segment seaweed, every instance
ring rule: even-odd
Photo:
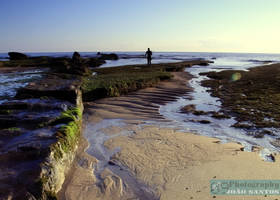
[[[254,127],[258,128],[273,127],[280,127],[280,64],[272,64],[274,65],[263,66],[252,68],[248,71],[239,71],[229,70],[218,72],[203,73],[212,79],[208,80],[202,82],[203,86],[211,87],[211,95],[220,98],[222,103],[222,107],[225,109],[224,114],[232,114],[239,123],[235,124],[234,127],[245,128],[250,128]],[[247,125],[240,122],[250,121],[253,124]]]

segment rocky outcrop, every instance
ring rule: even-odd
[[[189,104],[191,105],[187,105],[181,108],[181,112],[184,113],[192,113],[197,110],[196,109],[196,108],[194,104]]]
[[[79,76],[68,74],[58,74],[50,73],[41,80],[36,82],[32,82],[27,86],[19,90],[16,96],[16,99],[0,105],[0,183],[0,199],[10,199],[21,200],[38,199],[43,200],[52,199],[56,199],[56,194],[61,188],[65,178],[66,174],[72,163],[80,136],[83,110],[82,97],[79,84]]]
[[[76,103],[77,107],[71,110],[67,111],[72,120],[56,132],[57,141],[51,145],[49,154],[45,161],[41,163],[40,183],[42,190],[41,199],[49,199],[51,198],[56,199],[56,193],[61,189],[65,179],[66,175],[69,170],[74,159],[82,127],[82,115],[83,109],[82,96],[80,90],[77,94],[77,98]]]
[[[60,73],[70,74],[77,75],[83,75],[89,73],[89,66],[86,59],[82,59],[79,53],[78,52],[74,52],[72,58],[73,59],[67,58],[53,58],[50,63],[49,65],[55,72]]]
[[[9,55],[9,59],[12,60],[19,60],[28,59],[28,56],[22,53],[16,52],[9,52],[8,55]]]
[[[75,80],[75,76],[69,75],[69,76],[62,74],[51,74],[53,75],[48,75],[41,81],[37,82],[33,82],[31,83],[27,86],[18,90],[16,96],[17,99],[44,98],[52,98],[69,101],[69,102],[74,103],[75,103],[77,94],[77,90],[79,89],[79,81]]]
[[[86,61],[86,63],[88,66],[93,68],[101,66],[101,65],[106,63],[106,61],[101,59],[95,58],[88,58]]]
[[[78,52],[74,52],[72,56],[72,62],[75,63],[80,63],[81,61],[81,57],[79,53]]]
[[[117,54],[113,53],[107,54],[99,53],[98,55],[99,57],[98,58],[102,60],[118,60],[119,58]]]

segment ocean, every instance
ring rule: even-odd
[[[199,59],[201,58],[215,61],[215,64],[221,67],[230,68],[249,67],[252,65],[261,64],[266,61],[280,62],[280,54],[273,54],[251,53],[218,53],[196,52],[154,52],[153,55],[152,63],[158,63],[175,62],[193,59]],[[109,61],[101,67],[106,67],[127,65],[134,64],[143,64],[147,62],[144,56],[145,51],[141,52],[103,52],[106,53],[117,53],[120,59],[116,61]],[[67,57],[71,57],[74,52],[46,52],[42,53],[26,53],[27,55],[32,56],[36,56]],[[97,57],[97,52],[80,52],[82,57]],[[0,53],[0,60],[7,60],[8,56],[8,53]]]

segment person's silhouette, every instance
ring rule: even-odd
[[[151,52],[149,47],[148,49],[145,54],[145,55],[147,58],[147,64],[150,65],[151,64],[152,56],[152,50]]]

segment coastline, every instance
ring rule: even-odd
[[[241,145],[234,143],[220,144],[218,139],[201,136],[188,133],[177,132],[171,129],[158,127],[154,125],[147,125],[143,122],[149,120],[159,121],[164,120],[158,113],[157,109],[159,105],[173,100],[166,98],[172,94],[178,96],[185,94],[192,89],[187,87],[186,82],[191,78],[186,73],[176,72],[182,76],[175,76],[172,80],[160,82],[156,87],[143,89],[124,96],[102,99],[85,105],[85,112],[88,117],[86,125],[91,124],[96,124],[105,119],[121,119],[125,121],[125,126],[111,126],[103,128],[102,131],[105,135],[109,135],[111,138],[105,141],[105,146],[112,151],[120,148],[119,152],[115,153],[106,160],[107,164],[101,176],[102,184],[97,184],[97,178],[88,167],[97,163],[93,156],[83,152],[90,150],[86,148],[78,157],[86,163],[86,167],[75,164],[75,169],[64,189],[67,199],[87,199],[87,197],[96,197],[96,199],[118,199],[137,198],[142,199],[133,194],[133,190],[125,184],[126,178],[121,176],[123,174],[114,174],[117,168],[122,171],[137,179],[138,183],[143,184],[151,189],[154,199],[224,199],[224,196],[211,196],[209,190],[209,180],[214,179],[279,179],[278,173],[279,155],[274,155],[276,162],[263,162],[258,154],[261,148],[257,148],[252,152],[244,152]],[[238,196],[229,196],[225,199],[243,199],[246,197]],[[245,199],[263,199],[263,196],[254,196],[247,198]],[[129,131],[133,134],[120,135],[124,131]],[[276,199],[271,196],[265,199]]]

